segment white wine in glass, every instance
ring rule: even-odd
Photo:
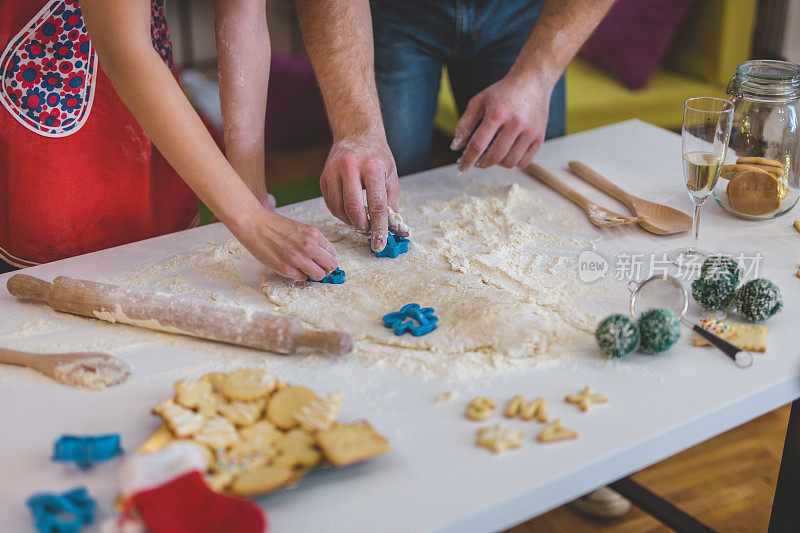
[[[711,192],[715,186],[723,164],[723,158],[713,153],[699,151],[686,153],[683,156],[684,172],[689,193],[694,199],[705,199]]]
[[[716,185],[725,157],[730,136],[734,106],[730,101],[718,98],[702,97],[685,100],[681,135],[684,177],[690,199],[694,207],[693,226],[693,242],[691,246],[682,248],[668,252],[669,259],[679,267],[687,266],[700,259],[707,257],[711,253],[698,248],[700,209]]]

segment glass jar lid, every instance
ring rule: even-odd
[[[737,67],[736,72],[728,87],[727,93],[734,96],[740,95],[751,98],[770,100],[797,99],[800,95],[800,66],[789,62],[773,60],[754,60],[741,63]]]

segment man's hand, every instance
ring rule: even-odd
[[[360,231],[371,233],[371,248],[375,251],[382,251],[386,244],[388,229],[388,215],[387,204],[397,211],[398,205],[399,185],[397,173],[392,155],[384,137],[382,134],[364,134],[335,141],[325,165],[320,181],[321,190],[328,208],[333,215]],[[362,190],[366,189],[367,207],[365,210]]]
[[[260,209],[255,215],[246,218],[245,226],[233,232],[237,238],[258,260],[281,275],[299,281],[305,281],[310,277],[317,282],[337,268],[338,264],[335,250],[318,229],[302,223],[297,222],[265,209]]]
[[[373,251],[381,251],[385,247],[388,231],[387,203],[396,211],[398,206],[399,184],[394,160],[386,140],[375,83],[373,38],[369,0],[296,0],[300,28],[321,89],[333,135],[334,143],[320,180],[321,190],[328,208],[334,216],[361,231],[370,230],[372,239],[371,246]],[[365,211],[362,190],[367,192],[367,208]]]
[[[506,76],[471,99],[456,127],[452,149],[457,150],[467,145],[457,165],[461,172],[473,166],[483,168],[496,164],[509,168],[529,164],[543,142],[548,117],[551,92],[567,65],[612,5],[615,0],[544,0],[539,16],[518,57]]]
[[[467,171],[473,164],[478,168],[484,168],[497,164],[507,168],[529,164],[541,146],[544,139],[548,118],[552,87],[536,80],[520,80],[510,74],[471,98],[456,127],[451,149],[456,150],[466,147],[458,162],[459,171]]]

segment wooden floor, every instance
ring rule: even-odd
[[[637,473],[633,478],[638,482],[717,531],[732,532],[766,532],[767,528],[789,414],[789,407],[785,406]],[[623,517],[605,521],[589,518],[574,511],[568,506],[562,506],[508,531],[512,533],[582,532],[625,533],[665,532],[670,530],[635,507]]]

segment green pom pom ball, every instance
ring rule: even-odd
[[[740,284],[743,274],[742,266],[733,257],[725,255],[712,255],[705,260],[701,267],[700,274],[700,278],[706,278],[713,274],[714,271],[726,271],[733,275],[736,285]]]
[[[764,278],[759,278],[746,282],[738,291],[735,301],[738,313],[744,318],[753,322],[761,322],[770,318],[778,313],[783,308],[783,303],[780,290],[776,284]]]
[[[640,343],[640,332],[638,326],[632,319],[625,315],[619,314],[613,314],[602,320],[595,331],[595,338],[600,349],[608,358],[621,358],[627,356],[638,348]]]
[[[721,311],[728,308],[736,296],[738,283],[735,275],[726,270],[717,269],[707,271],[708,276],[698,278],[691,283],[692,295],[695,301],[704,309],[714,311]]]
[[[654,308],[648,310],[641,314],[638,320],[638,325],[641,337],[640,348],[645,352],[652,354],[658,354],[666,351],[676,343],[681,336],[680,322],[673,312],[665,308]]]

